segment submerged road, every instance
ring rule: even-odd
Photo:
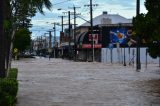
[[[51,59],[50,61],[46,58],[38,58],[34,59],[22,59],[18,61],[13,61],[12,66],[19,69],[18,81],[19,79],[19,90],[17,98],[17,106],[160,106],[160,69],[155,66],[150,66],[147,70],[143,69],[141,72],[136,72],[134,68],[130,67],[126,67],[117,64],[115,65],[99,63],[83,62],[75,62],[66,60],[58,59]]]

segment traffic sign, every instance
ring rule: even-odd
[[[109,49],[113,49],[113,47],[114,47],[112,43],[109,43]]]
[[[18,51],[18,49],[16,48],[14,48],[14,53],[17,53]]]

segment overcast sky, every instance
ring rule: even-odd
[[[77,13],[78,13],[82,14],[80,16],[85,19],[88,20],[90,19],[89,9],[90,8],[83,5],[88,5],[90,2],[90,0],[51,0],[53,7],[51,11],[44,9],[45,15],[42,15],[38,13],[37,14],[32,20],[33,27],[31,28],[32,34],[33,37],[37,36],[44,35],[44,33],[53,28],[53,23],[56,22],[61,23],[61,18],[57,16],[66,15],[67,17],[67,14],[62,13],[64,12],[71,11],[72,13],[73,9],[70,8],[74,6],[76,7],[80,7],[81,8],[77,8]],[[118,14],[127,18],[131,18],[136,15],[136,0],[92,0],[93,2],[93,4],[98,4],[98,6],[94,7],[93,8],[93,17],[95,17],[102,14],[103,11],[107,11],[109,15],[110,14]],[[141,7],[140,11],[141,13],[145,13],[147,12],[144,6],[144,1],[146,0],[140,0],[141,2]],[[77,18],[77,24],[80,25],[84,23],[85,21],[79,18]],[[59,32],[61,29],[61,27],[60,26],[56,26],[57,32],[57,36],[59,36]],[[68,17],[64,18],[64,23],[67,23]],[[73,16],[71,16],[71,21],[73,24]],[[59,8],[64,9],[60,11],[56,10],[59,9]]]

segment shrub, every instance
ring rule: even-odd
[[[8,77],[6,78],[0,79],[0,106],[12,106],[14,104],[18,90],[18,85],[17,76],[18,70],[16,69],[11,69],[9,72]]]
[[[8,75],[8,79],[9,78],[17,79],[18,71],[18,70],[19,69],[13,68],[9,71]]]
[[[7,93],[3,92],[0,92],[1,96],[0,94],[0,106],[12,106],[14,104],[14,100],[15,100],[13,96],[11,96]]]
[[[10,79],[6,78],[4,79],[2,79],[0,85],[2,91],[7,93],[10,94],[10,95],[15,97],[17,95],[18,87],[18,81],[14,79]]]

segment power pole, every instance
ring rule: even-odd
[[[69,42],[68,53],[70,57],[70,49],[71,43],[70,45],[71,41],[70,43],[71,37],[71,24],[70,20],[71,12],[69,10],[68,12],[64,12],[64,13],[68,13],[68,25],[67,23],[68,27],[68,41],[69,39],[68,44]],[[64,24],[63,23],[63,25],[64,25]]]
[[[49,46],[48,50],[49,54],[49,60],[50,60],[52,49],[51,50],[52,46],[52,36],[51,32],[53,31],[48,31],[49,33]]]
[[[137,71],[141,69],[140,55],[140,38],[138,34],[137,39],[137,46],[136,50],[137,48],[136,52],[137,50],[136,57],[136,67]],[[137,0],[136,7],[136,15],[138,16],[140,13],[140,0]]]
[[[64,17],[67,17],[65,16],[61,15],[63,16],[58,16],[61,17],[61,29],[62,27],[60,34],[60,42],[61,44],[61,39],[62,35],[64,35],[63,29],[64,23],[63,24],[64,19],[63,21]],[[63,48],[61,48],[61,54],[63,58]]]
[[[45,33],[44,35],[45,39],[44,40],[44,45],[45,43],[44,48],[47,49],[47,41]]]
[[[74,39],[74,61],[76,61],[77,54],[77,50],[76,37],[76,16],[80,14],[78,14],[76,13],[76,9],[81,7],[77,7],[73,6],[75,7],[70,7],[73,8],[74,12],[73,11],[74,19],[74,35],[73,33],[74,37],[73,35]]]
[[[53,41],[54,47],[54,59],[56,56],[56,41],[57,43],[56,38],[56,24],[59,24],[54,22],[54,29],[53,27],[54,31],[54,43]]]
[[[71,29],[70,16],[70,11],[68,11],[68,21],[69,25],[68,23],[69,27],[68,30],[69,28],[69,55],[70,53],[70,48],[71,44],[70,46],[71,41],[70,43],[71,37]]]
[[[56,50],[56,23],[54,23],[54,58],[57,56],[55,55],[56,53],[55,54]]]
[[[63,16],[58,16],[61,17],[61,32],[63,32],[63,28],[64,24],[63,25],[64,17],[67,17],[65,16],[61,15]]]
[[[5,41],[4,43],[5,39],[3,26],[4,14],[4,0],[0,0],[0,78],[4,78],[5,76],[5,49],[4,51],[5,47],[4,49],[5,44],[4,46]]]
[[[76,13],[76,8],[81,8],[79,7],[72,7],[74,10],[74,12],[72,12],[68,11],[68,23],[69,29],[68,27],[69,31],[68,30],[69,34],[69,51],[70,53],[71,45],[71,25],[74,25],[74,37],[73,35],[74,39],[74,60],[76,58],[75,54],[76,56],[76,48],[75,50],[76,45],[75,47],[76,41],[75,33],[76,23],[76,15],[79,15],[77,14]],[[74,24],[71,24],[70,19],[71,21],[70,16],[73,15],[74,15]],[[64,24],[62,25],[66,25],[68,24]],[[65,11],[64,13],[66,13]]]
[[[90,21],[91,25],[91,29],[92,43],[92,61],[94,62],[95,57],[94,56],[94,44],[93,31],[93,11],[92,4],[92,0],[90,0],[90,19],[91,23]]]
[[[91,45],[92,49],[92,62],[94,62],[95,56],[95,55],[94,51],[95,53],[94,48],[94,42],[93,29],[93,6],[98,6],[98,4],[94,4],[93,5],[92,0],[90,0],[90,5],[84,5],[86,6],[90,6],[90,25],[91,29],[90,33],[91,31],[92,41]]]
[[[76,13],[76,8],[81,8],[79,7],[75,7],[74,5],[74,59],[76,62],[77,56],[77,49],[76,36],[76,15],[79,15],[77,14]]]
[[[54,23],[54,29],[53,27],[54,31],[54,41],[53,44],[54,42],[54,46],[55,48],[56,40],[56,23]]]

